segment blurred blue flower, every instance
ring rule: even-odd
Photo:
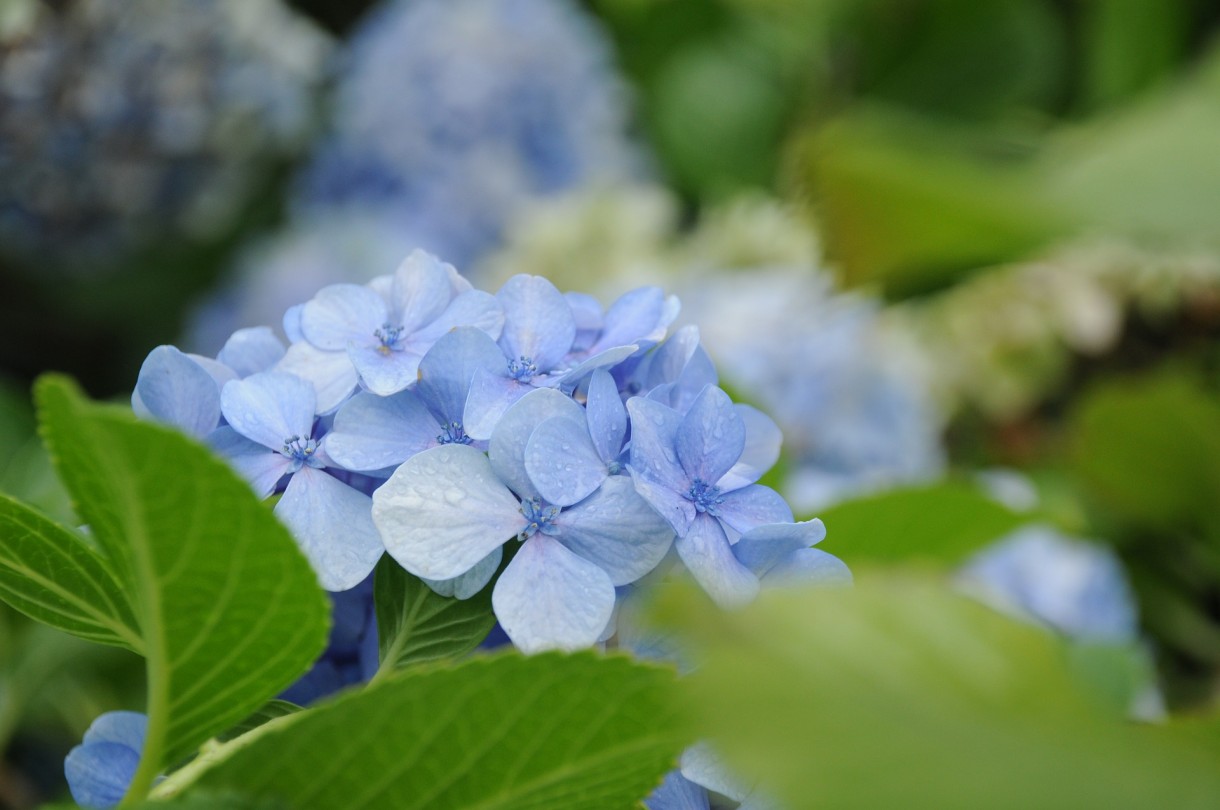
[[[348,686],[368,681],[376,673],[379,663],[378,633],[373,598],[374,577],[370,575],[357,586],[346,591],[328,594],[332,603],[332,622],[327,648],[306,674],[281,694],[280,699],[304,706]]]
[[[593,20],[572,0],[401,0],[383,5],[362,22],[340,64],[333,133],[311,162],[301,185],[301,209],[347,205],[398,211],[399,221],[427,248],[464,267],[496,242],[511,214],[524,200],[591,182],[615,180],[638,174],[640,159],[626,136],[628,118],[624,87],[614,76],[609,46]]]
[[[4,251],[39,268],[75,272],[116,266],[134,251],[164,239],[209,239],[229,228],[255,189],[270,176],[273,164],[299,152],[311,128],[312,100],[329,48],[329,40],[278,0],[247,0],[239,4],[198,0],[71,0],[36,4],[31,26],[0,34],[0,177],[0,244]]]
[[[127,711],[112,711],[99,716],[86,731],[82,743],[71,750],[65,759],[64,768],[70,791],[76,803],[87,808],[108,808],[118,805],[128,789],[138,767],[147,732],[148,717],[144,714]]]
[[[1030,525],[1016,530],[975,555],[960,570],[958,580],[963,589],[998,609],[1047,626],[1074,638],[1087,641],[1121,643],[1136,641],[1138,632],[1135,602],[1120,562],[1110,550],[1098,544],[1067,537],[1047,525]]]

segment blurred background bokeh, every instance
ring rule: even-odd
[[[1220,252],[1220,3],[1196,0],[0,0],[0,488],[64,520],[73,519],[35,436],[28,384],[48,369],[71,373],[96,397],[126,400],[145,354],[163,342],[211,357],[237,327],[270,324],[325,284],[384,275],[414,246],[433,250],[488,290],[515,272],[542,273],[563,288],[609,297],[644,282],[677,292],[734,397],[772,413],[785,432],[785,453],[771,478],[801,515],[825,518],[832,551],[846,561],[917,561],[957,567],[1058,632],[1122,636],[1155,662],[1158,700],[1172,712],[1202,713],[1220,702]],[[63,795],[61,756],[100,711],[138,707],[142,674],[136,659],[60,636],[0,607],[0,806],[25,807]]]

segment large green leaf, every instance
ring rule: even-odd
[[[743,611],[722,615],[693,590],[668,595],[660,615],[693,638],[695,671],[684,694],[697,723],[745,777],[757,777],[789,807],[1080,808],[1214,807],[1220,792],[1220,773],[1212,751],[1149,728],[1136,727],[1103,703],[1080,693],[1059,640],[1040,629],[1015,622],[952,593],[933,580],[858,571],[856,588],[769,592]]]
[[[678,730],[672,670],[589,653],[566,655],[552,653],[527,658],[516,654],[475,658],[449,669],[430,666],[406,670],[371,687],[260,728],[230,756],[203,773],[190,789],[239,790],[257,799],[272,799],[292,808],[450,808],[477,809],[626,808],[647,794],[673,765],[687,738]]]
[[[139,652],[143,646],[139,628],[127,598],[102,557],[79,535],[51,521],[37,512],[0,494],[0,597],[29,616],[59,629],[92,641],[120,646]]]
[[[1015,528],[1030,518],[1013,512],[987,496],[976,485],[950,481],[933,485],[900,489],[839,504],[820,513],[835,551],[847,560],[889,562],[919,560],[955,565],[974,551]]]
[[[209,737],[241,721],[306,670],[325,645],[329,605],[310,566],[287,531],[232,470],[197,443],[172,430],[136,420],[127,410],[88,403],[66,379],[47,377],[35,389],[43,432],[58,472],[114,574],[132,602],[147,661],[149,731],[141,767],[132,790],[138,797],[163,764],[181,759]]]
[[[491,630],[496,621],[491,605],[491,586],[486,587],[472,598],[463,600],[439,595],[387,555],[381,561],[376,569],[374,598],[376,609],[382,671],[387,672],[413,664],[459,656],[475,649]]]

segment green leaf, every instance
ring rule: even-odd
[[[230,729],[216,736],[222,742],[227,742],[255,729],[275,719],[293,714],[302,710],[302,707],[288,701],[276,699],[269,701],[245,719]]]
[[[79,637],[140,652],[143,646],[139,627],[127,598],[102,557],[78,534],[58,525],[20,503],[0,494],[0,598],[35,619]]]
[[[1179,0],[1086,0],[1083,21],[1085,32],[1084,94],[1092,106],[1103,107],[1120,102],[1168,77],[1178,65],[1186,49],[1189,20],[1187,3]]]
[[[1072,419],[1074,465],[1099,501],[1114,515],[1147,527],[1210,525],[1220,528],[1214,514],[1220,494],[1220,406],[1188,379],[1168,375],[1143,380],[1114,382],[1090,392]]]
[[[999,808],[1063,807],[1082,808],[1213,807],[1220,792],[1220,774],[1211,751],[1167,736],[1155,727],[1138,727],[1080,692],[1058,639],[1036,627],[1015,622],[953,593],[934,580],[858,571],[855,588],[769,592],[740,613],[720,614],[694,590],[668,594],[659,611],[666,621],[693,638],[695,672],[687,681],[686,704],[697,724],[745,778],[757,778],[790,808],[838,807]]]
[[[289,534],[240,477],[201,445],[170,429],[136,420],[127,410],[91,404],[64,378],[44,377],[35,388],[42,428],[57,470],[119,583],[131,597],[147,660],[149,732],[131,795],[141,797],[160,767],[189,755],[202,741],[238,723],[308,669],[325,645],[329,605],[309,564]]]
[[[420,666],[258,730],[254,739],[204,773],[190,789],[238,790],[255,798],[277,800],[292,808],[339,807],[350,809],[395,807],[401,810],[458,807],[466,809],[628,808],[657,785],[688,740],[677,728],[673,671],[619,657],[550,654],[527,657],[514,654],[475,658],[453,667]]]
[[[496,621],[491,605],[491,586],[486,587],[472,598],[465,600],[441,596],[387,555],[379,563],[375,573],[374,598],[379,637],[381,672],[387,672],[414,664],[460,656],[474,650],[489,633]]]
[[[988,497],[976,485],[950,481],[933,485],[900,489],[839,504],[819,513],[835,551],[849,560],[888,562],[921,560],[950,565],[958,564],[974,551],[1031,519],[1010,510]]]

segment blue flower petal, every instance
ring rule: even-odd
[[[517,500],[497,477],[484,454],[468,446],[451,444],[430,449],[409,459],[373,494],[373,520],[389,553],[406,569],[417,576],[435,580],[451,579],[466,573],[526,526]]]
[[[642,475],[633,467],[629,466],[632,482],[637,492],[659,515],[663,517],[678,536],[684,535],[689,529],[696,515],[694,503],[678,492],[646,476]]]
[[[138,753],[142,752],[148,728],[148,717],[144,713],[120,710],[107,712],[96,718],[85,733],[83,739],[84,744],[105,742],[123,745]]]
[[[93,742],[74,747],[67,756],[64,763],[65,774],[72,797],[77,804],[87,808],[110,808],[120,803],[131,783],[139,764],[139,753],[126,745],[107,742]]]
[[[534,431],[546,420],[557,417],[581,424],[585,418],[583,409],[566,395],[552,389],[532,389],[505,412],[491,437],[488,449],[488,458],[498,478],[521,498],[539,497],[541,493],[537,490],[528,473],[525,462],[526,446]]]
[[[628,415],[613,377],[605,370],[596,370],[590,378],[587,394],[586,410],[589,434],[601,460],[608,464],[617,459],[621,452],[626,434]]]
[[[709,810],[710,806],[708,794],[706,789],[686,779],[679,771],[675,770],[667,774],[661,785],[644,800],[644,806],[649,810]]]
[[[584,360],[574,367],[560,374],[556,384],[569,389],[576,387],[587,376],[594,371],[599,369],[610,368],[629,358],[638,351],[638,345],[633,344],[624,346],[619,346],[606,349]]]
[[[357,387],[359,375],[345,351],[326,351],[318,349],[306,342],[299,342],[291,345],[275,369],[296,375],[312,384],[317,398],[317,410],[319,414],[330,413],[346,400]]]
[[[584,499],[596,490],[608,476],[607,465],[599,456],[584,422],[564,417],[545,419],[531,434],[525,447],[524,462],[528,477],[542,498],[553,505],[568,506]]]
[[[635,472],[676,492],[685,492],[691,484],[691,480],[679,463],[675,447],[676,434],[681,421],[681,415],[664,405],[642,398],[636,397],[628,400],[626,407],[630,415],[631,429],[630,462]]]
[[[597,565],[607,573],[615,586],[623,586],[636,581],[655,568],[665,556],[674,538],[673,529],[637,493],[630,479],[625,476],[612,476],[585,500],[561,512],[554,520],[554,535],[569,549]]]
[[[698,396],[681,422],[675,436],[675,445],[680,464],[691,479],[700,479],[709,484],[716,484],[738,461],[745,446],[745,426],[728,395],[715,386],[706,386]]]
[[[769,524],[746,531],[732,549],[738,560],[760,578],[795,551],[809,548],[824,539],[827,533],[821,520],[814,519],[806,522]]]
[[[347,354],[365,386],[374,393],[381,396],[389,396],[403,390],[416,381],[420,356],[410,351],[394,350],[383,350],[381,346],[361,345],[348,345]]]
[[[237,380],[227,383],[221,393],[222,412],[229,425],[246,437],[278,452],[289,437],[309,437],[314,423],[316,396],[313,386],[308,382],[294,375],[280,371],[260,372],[243,380]]]
[[[166,345],[155,348],[147,357],[141,367],[132,400],[136,413],[176,427],[185,433],[197,438],[204,436],[218,425],[221,413],[220,392],[216,382],[200,365],[174,347]]]
[[[480,369],[492,377],[504,370],[506,362],[502,351],[493,339],[477,328],[461,327],[448,332],[433,345],[420,361],[416,391],[439,417],[448,422],[463,422],[466,403],[475,373]]]
[[[644,341],[654,343],[662,339],[669,322],[677,315],[675,307],[666,305],[669,301],[660,287],[651,286],[634,289],[619,297],[605,313],[603,329],[592,351]]]
[[[527,393],[535,389],[507,377],[492,373],[485,369],[479,367],[472,377],[470,389],[463,412],[462,422],[467,434],[481,440],[489,439],[506,411]]]
[[[504,309],[505,323],[499,342],[511,359],[525,357],[533,361],[543,373],[555,368],[569,351],[575,340],[575,321],[570,307],[562,295],[551,282],[540,276],[517,275],[507,281],[496,295]]]
[[[332,428],[324,440],[327,455],[338,465],[348,470],[369,472],[397,466],[415,454],[436,445],[442,427],[414,391],[403,391],[391,396],[383,397],[368,393],[357,394],[340,408],[336,414]]]
[[[335,284],[323,288],[301,310],[300,328],[305,338],[317,348],[330,351],[343,351],[351,342],[374,345],[377,339],[374,333],[388,322],[389,313],[385,300],[376,292],[368,287],[352,284]]]
[[[411,334],[435,320],[447,307],[452,297],[450,279],[443,262],[433,255],[416,248],[399,266],[392,279],[390,297],[393,325],[402,327],[405,334]]]
[[[492,602],[494,611],[503,629],[518,648],[527,654],[553,649],[574,650],[593,645],[612,616],[616,593],[608,576],[601,568],[571,552],[553,538],[537,533],[524,543],[494,586]]]
[[[724,493],[721,502],[717,508],[717,515],[728,525],[742,534],[761,525],[770,524],[793,523],[793,515],[791,509],[781,495],[769,488],[757,484]]]
[[[755,482],[770,469],[778,460],[781,452],[782,434],[777,424],[770,417],[753,407],[741,404],[735,404],[734,408],[742,418],[746,431],[745,443],[742,454],[738,461],[720,481],[719,485],[724,490],[734,490]]]
[[[763,584],[767,588],[803,585],[851,585],[853,578],[850,569],[837,557],[818,549],[799,549],[778,562],[764,577]]]
[[[219,428],[207,436],[206,443],[225,458],[234,469],[251,484],[252,488],[259,497],[265,497],[271,494],[279,481],[289,470],[293,463],[289,458],[241,435],[228,426]]]
[[[491,579],[498,569],[503,557],[503,546],[499,546],[467,572],[455,578],[443,580],[422,579],[435,592],[443,596],[454,597],[460,600],[469,599],[481,591]]]
[[[217,360],[230,368],[240,377],[246,377],[258,372],[269,370],[282,359],[285,353],[285,346],[268,326],[240,329],[233,333],[226,342],[218,355]]]
[[[339,481],[324,471],[304,466],[293,476],[275,509],[275,514],[288,526],[318,575],[321,586],[328,591],[342,591],[356,586],[370,574],[383,553],[383,545],[371,518],[372,503],[368,496]]]
[[[470,290],[457,296],[436,319],[410,336],[407,345],[422,351],[431,346],[447,333],[458,328],[474,328],[497,340],[501,334],[505,319],[501,303],[491,294],[477,290]]]
[[[679,760],[681,774],[691,781],[735,801],[744,801],[751,791],[750,787],[728,769],[719,755],[705,742],[698,742],[685,750]]]
[[[708,594],[720,605],[730,607],[741,605],[751,601],[758,593],[760,586],[758,578],[734,556],[725,532],[719,521],[706,514],[699,514],[695,518],[685,536],[677,539],[675,547],[684,564]]]

